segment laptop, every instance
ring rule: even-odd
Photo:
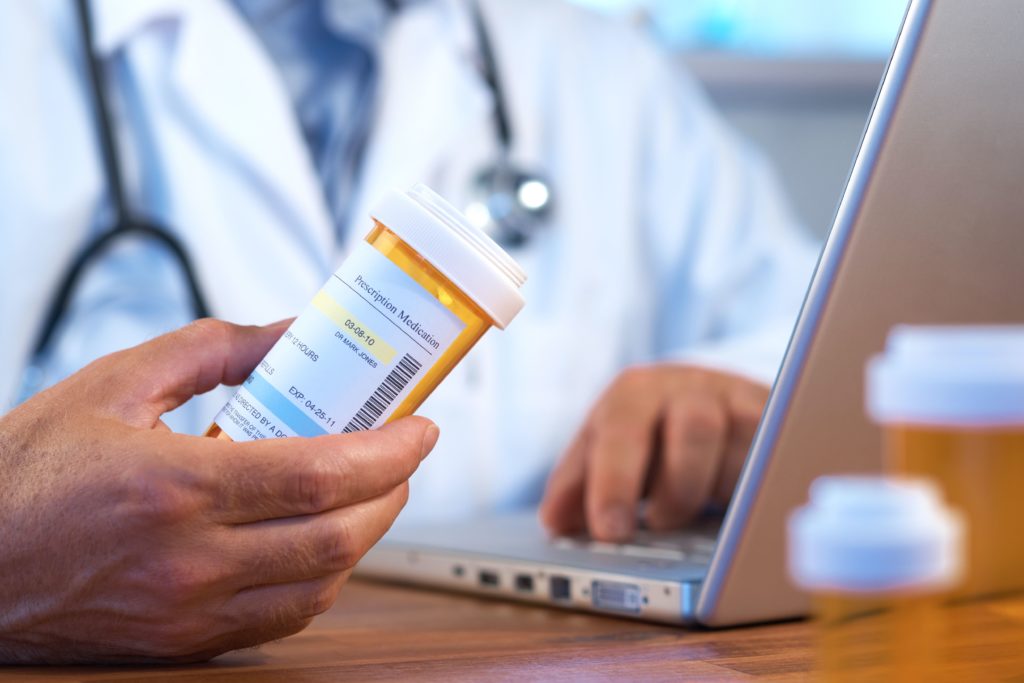
[[[785,565],[785,521],[791,510],[804,502],[810,481],[823,474],[878,471],[882,467],[880,434],[863,415],[863,370],[866,359],[882,349],[887,332],[896,323],[1024,323],[1024,123],[1024,4],[1018,0],[913,0],[908,8],[828,238],[734,495],[724,516],[671,535],[642,532],[628,544],[597,543],[584,538],[548,538],[534,513],[432,526],[407,527],[389,535],[360,562],[357,572],[363,576],[660,622],[719,627],[799,617],[808,611],[807,599],[788,580]]]

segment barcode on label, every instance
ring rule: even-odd
[[[341,433],[349,433],[357,431],[370,429],[413,378],[423,365],[407,353],[398,363],[345,427]]]

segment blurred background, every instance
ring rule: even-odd
[[[627,19],[649,31],[701,80],[711,97],[729,122],[771,157],[802,220],[813,233],[822,237],[828,230],[887,59],[907,5],[903,0],[845,0],[841,2],[812,0],[573,0],[576,4]]]

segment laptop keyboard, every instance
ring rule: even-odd
[[[659,564],[682,562],[697,564],[709,564],[716,544],[716,538],[691,532],[676,533],[668,534],[639,531],[629,543],[612,543],[592,540],[586,537],[562,537],[551,540],[554,547],[564,550],[585,551],[599,554],[623,556],[655,561]]]

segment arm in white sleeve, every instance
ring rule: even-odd
[[[681,70],[655,57],[643,164],[643,219],[657,291],[653,354],[660,360],[700,365],[742,375],[769,385],[774,381],[820,249],[799,227],[770,168],[758,154],[732,133],[710,107],[700,91]]]

